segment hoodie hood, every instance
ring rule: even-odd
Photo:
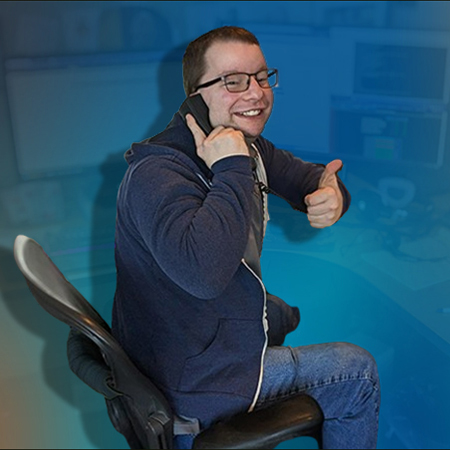
[[[159,154],[162,155],[178,153],[177,156],[182,157],[183,154],[190,159],[207,179],[212,179],[212,173],[205,163],[197,154],[195,142],[192,134],[179,112],[177,112],[172,119],[164,131],[152,137],[138,143],[134,143],[124,156],[128,164],[131,165],[136,163],[151,155]]]

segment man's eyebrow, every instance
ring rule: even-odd
[[[245,74],[249,73],[241,70],[237,70],[237,69],[235,70],[228,70],[221,73],[216,77],[218,78],[237,73],[247,73]],[[264,65],[260,67],[255,73],[259,73],[261,71],[266,70],[268,69],[267,65]]]

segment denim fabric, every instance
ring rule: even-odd
[[[180,435],[174,436],[174,449],[191,449],[195,438],[195,435],[187,434],[189,435]]]
[[[315,398],[323,410],[325,418],[323,430],[323,447],[329,449],[350,449],[357,448],[361,449],[376,448],[380,397],[379,380],[375,360],[366,350],[352,344],[342,343],[328,343],[299,347],[268,347],[264,362],[264,375],[260,395],[256,407],[258,408],[299,392],[304,392]]]
[[[355,345],[346,343],[328,343],[299,347],[268,347],[264,360],[264,374],[260,393],[256,409],[303,391],[315,398],[324,412],[325,420],[323,431],[323,449],[365,449],[376,448],[380,397],[378,373],[375,361],[367,351]],[[194,436],[185,435],[176,437],[176,448],[191,448]]]

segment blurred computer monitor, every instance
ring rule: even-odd
[[[139,141],[159,132],[165,127],[184,97],[182,86],[181,57],[168,58],[164,52],[137,52],[30,58],[7,60],[5,66],[7,91],[18,171],[23,179],[35,179],[82,172],[99,166],[106,161],[124,162],[123,155],[133,142]]]
[[[263,134],[278,146],[289,150],[298,156],[327,161],[334,156],[361,163],[387,163],[437,168],[442,165],[448,136],[448,113],[450,81],[450,33],[418,30],[395,30],[383,28],[362,29],[356,28],[320,28],[247,24],[246,27],[258,37],[269,66],[278,68],[280,73],[280,85],[275,91],[274,111]]]
[[[331,70],[330,153],[347,156],[366,161],[411,164],[437,168],[442,166],[447,137],[450,67],[450,34],[418,30],[360,29],[341,29],[330,30]]]

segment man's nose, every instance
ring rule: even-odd
[[[244,93],[244,98],[247,99],[258,99],[262,98],[264,94],[263,90],[257,81],[255,77],[256,76],[250,76],[249,86],[247,90]]]

